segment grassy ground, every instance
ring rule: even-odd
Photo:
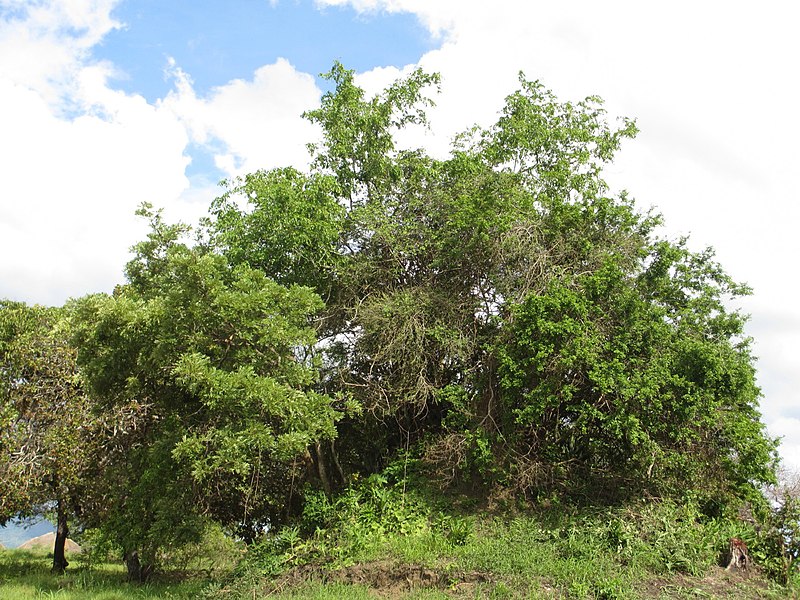
[[[64,575],[51,574],[52,555],[41,552],[31,552],[16,550],[0,550],[0,600],[56,599],[61,600],[121,600],[192,599],[200,597],[208,583],[201,578],[188,578],[182,581],[157,581],[143,585],[135,585],[127,582],[122,564],[117,562],[88,565],[81,565],[79,560],[71,556],[67,558],[73,563]]]
[[[462,544],[452,545],[417,534],[387,537],[381,547],[374,546],[361,560],[297,565],[275,576],[251,572],[235,578],[218,577],[216,581],[197,575],[182,579],[172,577],[137,586],[126,582],[123,567],[116,562],[82,566],[75,560],[65,576],[50,574],[50,558],[47,554],[18,551],[0,551],[0,600],[56,599],[65,600],[126,600],[224,598],[229,600],[271,597],[280,600],[305,598],[320,600],[394,598],[413,600],[457,598],[632,598],[796,598],[792,590],[769,583],[757,574],[732,574],[712,565],[695,574],[649,568],[643,564],[652,558],[627,559],[616,553],[587,557],[597,546],[580,537],[546,539],[541,529],[528,519],[516,519],[506,524],[486,523]]]
[[[697,506],[651,501],[620,507],[576,507],[553,502],[522,504],[514,498],[438,493],[420,484],[408,487],[374,475],[330,502],[322,496],[307,496],[305,515],[296,528],[287,528],[249,553],[231,583],[217,590],[214,597],[234,599],[273,594],[280,598],[368,597],[370,593],[399,598],[562,598],[578,599],[691,598],[791,598],[800,596],[800,582],[795,578],[793,586],[783,587],[771,582],[759,567],[735,574],[721,568],[731,537],[745,538],[756,561],[763,557],[763,546],[752,522],[706,516]],[[763,561],[760,566],[776,566]]]
[[[457,506],[454,499],[417,497],[376,478],[330,502],[324,495],[308,497],[306,513],[295,527],[286,527],[243,552],[239,545],[222,538],[219,532],[188,554],[172,556],[171,565],[181,564],[181,578],[174,571],[144,586],[128,584],[120,562],[84,565],[76,558],[65,576],[52,575],[48,555],[14,551],[0,551],[0,600],[45,598],[101,600],[158,599],[248,600],[267,597],[281,599],[334,599],[403,598],[407,599],[550,598],[582,599],[715,598],[795,598],[800,596],[800,581],[787,588],[770,582],[758,565],[743,572],[726,571],[720,566],[730,537],[743,537],[756,557],[759,551],[755,532],[744,522],[706,518],[695,508],[667,503],[647,503],[623,508],[581,509],[558,507],[492,511],[483,506]]]
[[[750,535],[744,526],[728,521],[702,520],[694,509],[666,504],[575,513],[561,509],[513,516],[478,514],[460,517],[440,512],[421,519],[419,507],[408,497],[404,507],[373,490],[336,507],[337,516],[327,529],[320,528],[309,538],[288,530],[251,551],[233,579],[209,592],[211,598],[228,600],[265,597],[326,599],[331,598],[548,598],[595,599],[678,598],[797,598],[800,587],[788,588],[772,583],[756,567],[744,572],[730,572],[720,567],[729,537]]]

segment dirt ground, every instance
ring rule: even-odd
[[[292,569],[276,580],[270,592],[277,593],[290,590],[311,583],[341,583],[365,586],[371,590],[375,597],[393,600],[401,598],[416,590],[425,589],[438,589],[455,598],[472,598],[481,597],[500,583],[506,583],[505,589],[510,591],[515,588],[511,582],[498,582],[489,574],[477,572],[445,572],[418,565],[411,565],[389,560],[384,560],[358,564],[337,570],[330,570],[318,565],[306,565]],[[744,571],[727,571],[721,567],[712,569],[704,577],[693,577],[682,575],[654,579],[643,583],[636,591],[643,598],[734,598],[741,600],[782,597],[774,589],[770,592],[768,583],[755,568]],[[543,581],[538,583],[536,597],[564,597],[559,589]],[[520,591],[522,597],[528,596]]]
[[[284,591],[308,583],[340,583],[365,586],[371,589],[376,597],[389,599],[402,598],[410,592],[421,589],[437,589],[449,592],[456,597],[463,596],[474,597],[475,590],[479,585],[493,583],[488,575],[479,572],[465,573],[447,573],[418,565],[411,565],[388,560],[357,564],[343,569],[331,570],[315,565],[307,565],[292,569],[279,578],[275,583],[274,592]]]

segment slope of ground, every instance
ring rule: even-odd
[[[784,587],[770,581],[758,562],[741,571],[725,569],[730,538],[745,538],[757,556],[762,551],[753,524],[732,519],[710,519],[695,508],[662,501],[626,507],[576,509],[563,506],[497,513],[473,507],[468,512],[450,503],[448,512],[437,512],[408,494],[400,499],[372,492],[350,497],[328,510],[316,504],[312,521],[285,529],[250,548],[234,577],[208,593],[211,598],[228,600],[259,597],[296,598],[549,598],[622,599],[649,598],[793,598],[799,587]]]
[[[575,586],[565,590],[552,580],[544,577],[531,579],[487,572],[464,572],[432,569],[421,565],[403,564],[389,559],[356,564],[346,568],[331,570],[307,565],[293,569],[277,579],[253,587],[249,594],[223,588],[219,597],[236,598],[254,597],[287,598],[387,598],[391,599],[418,598],[452,598],[456,599],[479,598],[639,598],[735,598],[739,599],[792,598],[797,597],[791,590],[770,583],[756,570],[748,572],[731,572],[719,567],[713,567],[700,577],[677,574],[645,580],[632,585],[590,590]]]
[[[19,546],[19,550],[33,550],[38,549],[53,550],[56,534],[51,532],[33,538],[26,541]],[[72,553],[80,553],[82,550],[79,544],[68,538],[65,543],[65,551]]]

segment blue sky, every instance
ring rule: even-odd
[[[320,133],[299,115],[317,105],[326,85],[317,76],[336,60],[357,71],[357,82],[374,93],[416,65],[442,74],[442,92],[430,114],[431,130],[406,134],[401,141],[440,156],[447,153],[452,136],[475,123],[492,124],[505,96],[515,89],[519,70],[541,81],[565,101],[595,94],[604,97],[609,115],[635,117],[642,134],[627,144],[605,175],[614,190],[627,189],[643,210],[653,206],[665,215],[667,236],[690,235],[694,247],[715,246],[719,260],[736,279],[750,283],[756,294],[740,306],[753,315],[748,332],[754,336],[765,419],[772,434],[785,437],[781,452],[789,464],[800,470],[800,303],[800,280],[794,276],[800,249],[800,189],[795,182],[800,153],[796,100],[800,95],[796,61],[800,53],[800,5],[782,0],[762,0],[758,5],[717,0],[680,0],[658,5],[631,0],[553,2],[541,0],[276,0],[0,0],[0,275],[0,297],[57,305],[70,297],[110,290],[121,280],[129,249],[145,232],[132,215],[143,200],[164,208],[167,218],[195,222],[219,193],[218,180],[262,168],[308,165],[306,145]]]
[[[121,77],[111,83],[128,92],[141,94],[150,102],[163,98],[173,85],[164,72],[169,56],[190,75],[199,93],[207,93],[212,87],[224,85],[232,79],[247,79],[259,67],[282,57],[287,59],[301,72],[316,74],[328,71],[334,59],[361,72],[384,65],[402,65],[414,63],[427,51],[434,47],[433,37],[412,14],[379,12],[360,14],[350,7],[317,7],[310,1],[290,1],[273,4],[265,0],[238,0],[223,3],[216,0],[128,0],[118,5],[110,14],[126,25],[108,34],[93,50],[94,57],[111,61],[121,72]]]
[[[213,0],[125,0],[110,13],[123,26],[110,32],[92,51],[93,58],[113,63],[115,72],[108,85],[131,94],[139,94],[152,103],[166,96],[175,84],[168,65],[170,59],[182,70],[190,75],[195,92],[202,96],[234,79],[249,79],[257,68],[284,57],[298,70],[316,76],[329,70],[334,60],[361,72],[385,65],[403,65],[415,63],[426,52],[435,46],[434,36],[410,13],[391,14],[382,10],[364,14],[346,6],[317,7],[309,0],[274,3],[263,0],[239,0],[223,3]],[[192,160],[186,171],[187,176],[200,178],[206,181],[220,179],[226,174],[215,166],[212,155],[203,146],[194,144],[186,150]],[[330,84],[318,76],[317,84],[324,92]]]

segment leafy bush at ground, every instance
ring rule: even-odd
[[[482,498],[438,493],[412,475],[403,479],[401,467],[357,481],[333,499],[321,493],[308,493],[304,512],[295,523],[266,534],[244,552],[216,529],[207,533],[205,542],[168,558],[181,569],[163,572],[153,581],[141,586],[127,583],[119,556],[110,562],[91,554],[74,560],[66,576],[51,575],[47,555],[8,551],[0,552],[0,600],[55,597],[67,600],[112,600],[164,598],[249,599],[254,597],[299,598],[373,598],[376,592],[406,598],[588,598],[713,597],[735,594],[739,598],[790,597],[800,591],[795,579],[786,586],[771,585],[757,575],[761,569],[772,574],[770,559],[777,565],[776,554],[762,555],[776,531],[735,518],[707,517],[696,504],[680,504],[670,501],[643,501],[623,507],[581,507],[550,501],[533,506],[512,502],[476,505]],[[720,568],[731,537],[742,537],[751,548],[757,565],[750,575],[727,574]]]
[[[800,498],[787,494],[766,517],[756,536],[751,553],[753,557],[762,567],[765,573],[773,579],[787,586],[800,586]]]
[[[323,597],[349,580],[347,573],[351,569],[392,571],[404,564],[411,575],[420,567],[431,573],[429,591],[453,594],[472,581],[492,597],[562,596],[572,598],[634,598],[648,595],[648,585],[664,587],[670,580],[699,580],[721,568],[731,537],[741,537],[754,548],[760,548],[757,527],[734,518],[707,517],[696,504],[679,505],[671,501],[640,502],[626,507],[582,508],[558,504],[523,510],[514,506],[491,513],[453,510],[457,499],[424,493],[385,476],[373,476],[355,484],[333,501],[322,494],[309,494],[305,512],[297,524],[266,536],[247,553],[230,583],[210,597],[236,598],[275,592],[310,594],[300,597]],[[794,587],[770,589],[759,579],[759,594],[789,595]],[[384,585],[385,574],[372,581],[372,585]],[[370,585],[369,576],[360,572],[363,585]],[[303,581],[318,581],[308,589]],[[318,582],[327,581],[334,588],[327,588]],[[350,597],[361,597],[357,588]]]

